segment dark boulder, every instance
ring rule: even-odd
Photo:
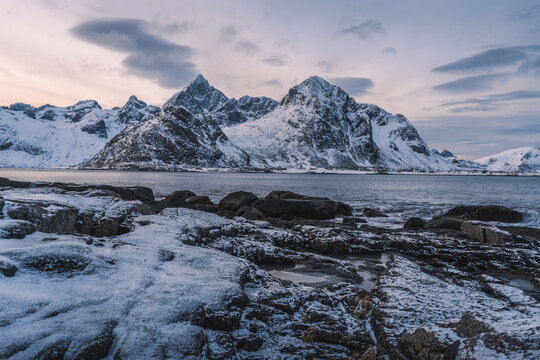
[[[25,188],[29,187],[31,183],[30,182],[16,181],[11,180],[3,177],[0,177],[0,187],[6,187],[21,188]]]
[[[109,191],[109,196],[117,196],[124,200],[131,201],[139,200],[145,203],[154,203],[154,195],[152,189],[143,186],[125,187],[121,187],[109,185],[83,185],[64,183],[56,183],[29,183],[29,186],[39,187],[52,186],[68,191],[81,192],[95,190]]]
[[[462,220],[457,219],[449,217],[445,217],[444,216],[440,217],[436,217],[427,222],[425,228],[428,229],[443,229],[459,231],[461,230],[461,226],[463,222]]]
[[[353,208],[349,205],[341,202],[337,202],[326,198],[310,196],[298,194],[290,191],[275,190],[268,194],[265,199],[269,200],[270,199],[298,200],[314,200],[326,202],[332,205],[337,214],[340,215],[349,216],[353,214]]]
[[[188,190],[182,190],[180,191],[176,191],[168,195],[162,200],[158,202],[155,206],[157,210],[162,210],[166,208],[192,208],[193,206],[188,203],[186,199],[197,196],[194,193]]]
[[[298,200],[266,199],[264,200],[259,200],[253,203],[253,207],[262,212],[267,217],[281,218],[287,220],[291,220],[298,217],[299,218],[319,220],[326,220],[336,218],[337,213],[334,207],[327,202],[318,200]]]
[[[192,195],[194,196],[189,196],[185,198],[185,199],[188,204],[195,205],[214,205],[208,196],[202,196]]]
[[[424,219],[416,217],[410,217],[406,222],[403,227],[403,229],[413,230],[417,230],[424,229],[426,225],[426,221]]]
[[[520,212],[498,205],[476,206],[467,206],[461,205],[450,210],[443,216],[463,218],[468,220],[489,221],[515,223],[523,221],[523,216]]]
[[[266,217],[262,212],[255,208],[250,206],[243,206],[236,212],[236,216],[240,216],[250,220],[262,220],[266,218]]]
[[[251,206],[255,201],[259,200],[257,196],[250,192],[238,191],[239,192],[234,192],[228,195],[222,199],[219,203],[219,207],[226,210],[235,211],[239,210],[242,206]]]
[[[366,217],[388,217],[387,215],[379,211],[369,208],[365,207],[363,211],[363,215]]]

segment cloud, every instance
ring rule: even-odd
[[[248,54],[254,54],[260,51],[260,48],[254,43],[250,41],[246,40],[242,40],[237,42],[236,42],[233,48],[234,50]]]
[[[383,54],[395,55],[397,54],[397,50],[393,47],[388,47],[383,50]]]
[[[475,112],[480,112],[496,110],[497,108],[492,106],[480,105],[476,106],[466,106],[449,109],[449,112],[454,113]]]
[[[512,73],[496,73],[492,74],[488,74],[468,77],[463,78],[453,81],[444,83],[433,87],[433,89],[442,91],[447,92],[463,92],[481,90],[488,89],[492,87],[495,83],[501,82],[506,80],[514,74]]]
[[[385,33],[385,30],[382,24],[378,21],[370,19],[360,24],[343,29],[337,34],[340,35],[351,34],[362,40],[367,40],[371,39],[374,35],[380,35]]]
[[[263,59],[263,62],[273,66],[284,66],[286,63],[283,56],[279,56],[275,55],[276,56],[271,56],[267,58]]]
[[[224,42],[232,42],[236,39],[238,32],[236,28],[232,26],[228,26],[221,29],[219,35],[220,33],[220,40]]]
[[[447,111],[454,113],[486,111],[497,110],[501,103],[522,100],[540,99],[540,91],[530,90],[522,90],[518,91],[514,91],[505,93],[488,95],[488,96],[476,98],[472,98],[444,103],[439,106],[443,107],[453,107]]]
[[[329,72],[333,70],[334,66],[334,64],[324,60],[322,60],[317,63],[321,72]]]
[[[375,85],[371,79],[358,77],[341,77],[339,78],[335,78],[329,79],[332,83],[340,87],[351,95],[356,96],[362,95],[368,92],[368,89],[372,88]]]
[[[162,24],[158,22],[155,22],[155,26],[156,26],[159,32],[161,32],[165,33],[169,35],[172,35],[188,31],[194,27],[194,24],[190,22],[186,21],[180,22],[174,21],[174,22]]]
[[[195,51],[190,47],[173,43],[147,32],[149,25],[146,21],[131,19],[97,19],[85,22],[71,29],[71,33],[79,39],[116,51],[129,54],[122,63],[131,74],[145,78],[154,79],[160,86],[168,88],[176,88],[185,84],[193,78],[197,73],[195,65],[189,60]]]
[[[278,88],[282,88],[283,86],[282,82],[279,79],[275,78],[261,83],[262,86],[266,86]]]
[[[540,98],[540,91],[530,90],[521,90],[519,91],[515,91],[504,93],[491,95],[479,98],[470,98],[465,100],[449,102],[442,104],[441,106],[445,107],[449,106],[469,104],[491,104],[499,102],[503,102],[521,100],[537,99]]]
[[[522,63],[518,69],[518,73],[521,74],[525,74],[532,73],[536,74],[540,73],[540,57],[535,57],[529,59]]]
[[[497,68],[516,64],[526,60],[529,56],[529,52],[540,52],[540,46],[536,45],[532,45],[530,46],[517,46],[492,49],[484,51],[470,57],[466,57],[450,63],[432,69],[433,72],[470,72],[491,70]]]
[[[529,20],[533,21],[538,22],[540,21],[540,5],[535,5],[537,6],[534,6],[518,10],[512,13],[511,12],[510,18],[516,20]]]

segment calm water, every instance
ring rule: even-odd
[[[304,174],[220,173],[178,173],[156,172],[107,171],[56,170],[0,169],[0,176],[16,180],[39,181],[51,181],[128,186],[146,186],[152,188],[157,196],[163,196],[176,190],[187,189],[201,195],[207,195],[216,202],[229,193],[238,190],[250,191],[259,196],[264,196],[273,190],[289,190],[303,194],[326,197],[349,203],[358,210],[366,206],[381,210],[390,215],[391,219],[369,219],[374,224],[383,223],[387,226],[401,226],[408,217],[417,216],[426,218],[459,204],[499,204],[521,211],[525,214],[524,224],[540,228],[540,177],[482,176],[401,175],[371,175]]]

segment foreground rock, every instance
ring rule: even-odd
[[[444,216],[451,217],[455,217],[465,219],[483,221],[488,221],[512,223],[517,223],[523,221],[523,215],[516,211],[502,206],[494,205],[490,205],[486,206],[458,206],[448,211]]]
[[[297,194],[289,191],[273,191],[262,200],[252,193],[239,191],[239,192],[231,193],[220,201],[219,206],[222,210],[233,212],[237,216],[241,216],[252,220],[267,219],[281,219],[287,221],[296,219],[319,220],[326,220],[333,219],[339,215],[352,215],[352,207],[341,202],[336,202],[329,199],[309,196]]]
[[[5,218],[0,220],[0,358],[25,359],[29,358],[200,359],[491,359],[495,358],[534,359],[539,357],[540,273],[539,243],[530,236],[512,234],[512,241],[492,242],[490,237],[475,241],[465,236],[468,229],[451,230],[437,229],[402,230],[353,226],[354,224],[296,218],[292,220],[269,218],[254,204],[280,200],[321,206],[339,212],[324,199],[286,198],[299,195],[273,195],[263,200],[250,193],[232,193],[215,206],[207,197],[180,190],[160,200],[125,199],[113,190],[32,184],[1,189]],[[128,219],[129,231],[105,237],[66,228],[73,214],[90,214],[97,223],[105,219]],[[468,224],[484,236],[484,222],[459,219],[460,226]],[[250,212],[262,214],[264,221],[253,221],[235,215]],[[6,226],[20,231],[17,239],[7,237]],[[193,209],[198,206],[209,209],[204,212]],[[26,226],[34,228],[20,232]]]

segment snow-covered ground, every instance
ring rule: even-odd
[[[271,226],[268,222],[224,218],[211,213],[182,208],[168,208],[157,214],[151,210],[152,201],[122,200],[114,189],[65,187],[35,184],[27,188],[1,188],[0,198],[0,358],[12,359],[89,358],[122,359],[142,358],[149,359],[349,359],[374,352],[392,357],[410,351],[461,359],[537,359],[540,354],[540,305],[534,296],[540,294],[530,278],[539,272],[538,249],[530,240],[498,245],[479,243],[451,234],[343,227],[301,223],[289,230]],[[61,231],[72,212],[98,226],[109,226],[111,221],[129,222],[130,232],[103,236],[78,231]],[[30,224],[39,227],[14,238],[13,225],[20,227]]]

